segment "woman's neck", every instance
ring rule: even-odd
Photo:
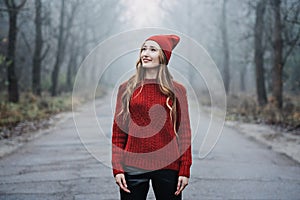
[[[157,77],[158,72],[158,68],[154,68],[150,69],[146,69],[144,78],[147,79],[156,79]]]

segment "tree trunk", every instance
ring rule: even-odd
[[[12,102],[17,102],[19,101],[18,80],[15,71],[15,50],[17,39],[17,16],[19,11],[24,5],[26,1],[27,0],[23,0],[18,6],[13,0],[5,0],[4,2],[8,10],[9,16],[9,29],[8,42],[7,55],[5,60],[6,62],[7,70],[8,90],[9,101]]]
[[[74,63],[74,59],[75,59],[73,55],[75,54],[72,52],[68,63],[67,70],[66,86],[67,91],[68,90],[71,90],[72,86],[72,73],[73,75],[72,71]]]
[[[79,53],[79,48],[74,47],[74,43],[72,43],[71,46],[72,51],[71,54],[68,64],[67,75],[66,83],[67,89],[68,91],[72,90],[73,79],[75,70],[76,70],[77,62],[77,57]]]
[[[264,22],[263,17],[264,19],[265,6],[265,2],[266,1],[263,0],[259,1],[256,7],[256,11],[255,32],[254,46],[255,50],[255,61],[256,81],[256,85],[257,99],[259,106],[263,106],[267,103],[267,99],[265,83],[264,70],[264,51],[262,43],[263,41],[263,34]]]
[[[274,15],[274,29],[273,33],[274,41],[273,45],[274,55],[274,60],[272,72],[272,94],[276,101],[276,104],[278,108],[282,108],[282,81],[283,61],[282,56],[283,46],[282,37],[281,12],[280,13],[281,0],[273,0],[272,3]]]
[[[240,90],[241,92],[245,92],[246,90],[245,77],[247,69],[245,65],[241,70],[240,73]]]
[[[35,0],[36,13],[35,20],[36,35],[35,38],[35,47],[33,59],[32,78],[32,90],[34,94],[41,95],[41,64],[42,60],[41,58],[43,42],[42,35],[42,24],[41,13],[42,5],[41,0]]]
[[[56,59],[52,73],[52,81],[51,94],[52,96],[56,96],[57,94],[58,78],[61,62],[62,64],[62,59],[64,51],[63,39],[64,29],[64,19],[65,1],[63,0],[62,1],[60,15],[60,23],[58,41]]]
[[[15,50],[17,35],[17,12],[10,10],[9,13],[9,41],[6,60],[7,68],[8,90],[9,100],[11,102],[17,102],[19,101],[18,82],[17,77],[15,71]]]
[[[222,23],[221,24],[222,40],[224,56],[223,65],[223,76],[225,88],[225,90],[227,94],[229,93],[230,85],[230,73],[229,64],[230,60],[229,55],[229,48],[227,31],[227,27],[226,12],[226,6],[227,0],[223,0],[222,15],[222,20],[221,18]]]

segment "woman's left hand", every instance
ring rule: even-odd
[[[179,195],[184,189],[188,184],[189,180],[190,179],[184,176],[179,176],[178,181],[177,188],[177,192],[176,190],[175,195]]]

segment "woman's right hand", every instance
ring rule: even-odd
[[[121,174],[117,174],[115,177],[115,180],[116,182],[122,190],[128,193],[130,193],[130,190],[128,190],[125,178],[125,175],[123,173],[119,173]]]

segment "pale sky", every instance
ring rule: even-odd
[[[156,27],[158,26],[162,26],[162,20],[164,19],[164,15],[165,15],[163,11],[160,7],[160,4],[161,0],[150,0],[146,1],[140,0],[121,0],[122,4],[124,4],[125,9],[127,9],[124,16],[123,17],[129,21],[134,28],[138,28],[154,26]]]

